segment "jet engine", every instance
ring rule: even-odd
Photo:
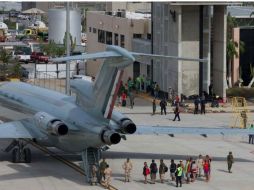
[[[131,134],[135,133],[136,129],[136,125],[134,124],[132,120],[129,119],[129,118],[118,112],[113,111],[111,119],[113,122],[112,121],[110,127],[121,133],[126,134]]]
[[[36,126],[42,130],[44,132],[46,132],[52,135],[61,136],[66,135],[68,132],[68,126],[62,121],[44,112],[40,112],[36,114],[35,115],[34,117]]]
[[[118,144],[120,142],[121,138],[121,137],[118,133],[108,130],[103,130],[101,134],[101,139],[104,143],[109,145],[114,144]]]

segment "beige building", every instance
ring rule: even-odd
[[[149,38],[150,38],[151,34],[150,14],[144,14],[122,11],[124,12],[87,12],[87,52],[91,53],[92,52],[104,51],[107,45],[117,45],[122,47],[130,51],[134,51],[132,50],[148,53],[143,50],[149,50],[151,46]],[[142,69],[141,64],[137,63],[126,68],[123,78],[125,82],[129,76],[133,78],[133,74],[140,75],[142,70],[146,73],[146,69]],[[87,73],[85,74],[92,76],[96,76],[102,62],[100,61],[88,61],[86,69]]]

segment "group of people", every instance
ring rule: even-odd
[[[154,159],[153,159],[149,166],[147,162],[144,162],[144,167],[143,165],[142,173],[144,177],[144,183],[146,184],[148,183],[155,184],[158,173],[159,175],[159,179],[160,183],[164,183],[166,179],[166,173],[169,173],[170,180],[176,183],[176,187],[181,187],[183,183],[190,184],[188,183],[194,182],[198,178],[204,177],[206,182],[210,181],[211,171],[211,157],[208,155],[205,156],[199,155],[196,160],[191,157],[186,159],[185,164],[181,159],[177,164],[173,158],[168,166],[161,158],[158,166]],[[100,181],[104,183],[107,188],[110,186],[112,174],[112,170],[109,166],[104,157],[99,166],[99,176]],[[122,167],[124,174],[124,182],[131,182],[131,176],[133,168],[133,165],[130,159],[131,158],[127,158],[125,162],[123,163]],[[231,173],[232,164],[234,163],[234,159],[231,151],[227,157],[228,171]],[[92,173],[96,174],[97,170],[94,164],[92,167]],[[94,182],[93,179],[94,174],[92,177],[91,182]]]
[[[176,97],[174,112],[175,115],[173,120],[174,122],[177,118],[179,122],[181,120],[180,117],[180,105],[179,98],[177,99]],[[164,112],[165,116],[167,113],[166,109],[167,105],[167,102],[165,98],[161,100],[159,104],[161,109],[161,114],[162,116]],[[155,115],[156,111],[156,99],[153,99],[152,105],[152,109],[153,111],[152,115]]]
[[[147,162],[144,162],[143,173],[145,180],[144,178],[144,183],[147,184],[148,180],[148,176],[150,176],[151,180],[151,184],[155,184],[156,176],[158,172],[159,174],[160,182],[163,183],[165,182],[165,175],[168,171],[170,176],[171,180],[176,182],[176,187],[182,186],[182,184],[186,182],[187,184],[195,181],[197,177],[202,177],[204,173],[205,179],[208,182],[210,178],[211,168],[211,158],[207,155],[203,158],[200,154],[196,161],[191,157],[187,159],[185,165],[181,159],[178,164],[172,159],[170,164],[168,168],[163,159],[160,160],[159,169],[158,169],[157,165],[153,159],[151,163],[149,168]]]
[[[206,108],[205,110],[206,106],[206,101],[204,97],[200,98],[201,97],[197,97],[194,101],[194,114],[198,114],[199,112],[199,104],[200,106],[200,114],[205,114],[206,112]]]

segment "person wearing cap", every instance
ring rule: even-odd
[[[228,170],[230,174],[231,173],[232,173],[231,169],[232,167],[233,162],[234,164],[234,159],[231,151],[230,151],[227,157]]]
[[[122,167],[124,169],[125,177],[125,182],[130,182],[131,176],[131,171],[133,167],[132,163],[128,157],[127,159],[124,163]]]

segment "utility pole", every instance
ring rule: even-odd
[[[70,9],[69,2],[66,2],[66,55],[67,57],[70,56]],[[68,95],[70,95],[70,61],[67,61],[66,64],[66,86],[65,91],[66,89],[65,93]]]

